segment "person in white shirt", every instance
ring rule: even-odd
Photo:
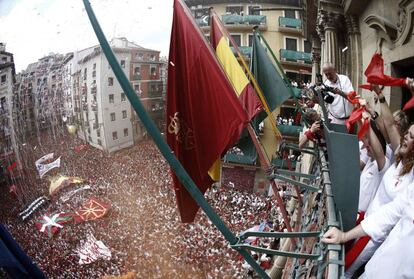
[[[377,136],[376,132],[380,133],[375,126],[375,122],[371,121],[370,129],[366,136],[362,139],[363,143],[362,147],[367,151],[368,159],[363,170],[362,171],[360,177],[360,186],[358,210],[360,214],[364,214],[368,208],[376,193],[379,185],[385,173],[391,164],[390,159],[385,156],[386,150],[385,140],[380,140],[381,135]]]
[[[376,212],[365,219],[360,225],[345,233],[335,228],[329,229],[322,238],[322,242],[329,244],[334,244],[345,243],[350,240],[362,237],[367,235],[377,242],[383,242],[381,246],[376,251],[365,267],[365,271],[360,278],[365,279],[384,279],[393,278],[397,279],[410,278],[414,278],[414,184],[410,184],[398,196],[394,201],[382,207]]]
[[[379,100],[381,105],[381,118],[376,120],[383,122],[384,131],[388,136],[390,143],[391,149],[396,152],[392,155],[384,156],[392,163],[383,176],[374,197],[369,204],[364,217],[368,217],[378,211],[383,206],[393,201],[398,194],[414,181],[414,174],[413,170],[414,164],[414,125],[411,125],[408,130],[402,138],[395,124],[394,118],[387,104],[383,95],[378,91]],[[374,253],[381,244],[381,242],[371,239],[351,264],[347,263],[346,278],[351,278],[355,271],[356,271],[371,258]],[[378,89],[375,85],[374,90]],[[368,105],[366,109],[370,110]]]
[[[327,79],[324,84],[335,89],[335,91],[328,93],[333,97],[333,101],[328,105],[329,115],[328,116],[332,123],[345,125],[345,122],[349,117],[353,109],[353,105],[345,98],[350,92],[354,91],[354,89],[349,78],[345,75],[337,74],[334,65],[330,63],[324,64],[322,69]]]

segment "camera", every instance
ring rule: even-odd
[[[323,83],[322,76],[321,74],[316,74],[316,82],[315,86],[311,87],[314,92],[320,92],[323,98],[324,102],[328,103],[329,104],[333,103],[335,97],[328,93],[330,92],[334,92],[335,89],[332,87],[327,86]]]

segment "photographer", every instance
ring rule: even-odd
[[[319,142],[320,145],[325,146],[326,144],[324,137],[324,134],[322,128],[322,121],[320,116],[316,111],[312,109],[308,109],[304,114],[304,120],[310,127],[310,128],[306,130],[304,134],[300,136],[299,143],[299,148],[304,148],[308,141]]]
[[[325,86],[332,88],[332,91],[328,92],[331,97],[328,102],[328,98],[324,98],[329,104],[328,108],[329,112],[329,118],[331,121],[331,123],[345,125],[345,122],[349,117],[353,108],[352,104],[347,100],[347,93],[354,91],[353,87],[350,80],[347,76],[338,74],[337,73],[333,64],[329,63],[325,63],[322,69],[327,79],[324,83]]]

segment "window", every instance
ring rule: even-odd
[[[258,10],[254,10],[260,8],[260,6],[248,6],[248,14],[251,15],[260,15],[260,11]]]
[[[87,78],[87,68],[84,69],[84,74],[83,79],[86,80]]]
[[[156,76],[156,67],[151,66],[150,70],[151,76]]]
[[[126,101],[126,97],[125,93],[121,93],[121,101]]]
[[[125,68],[125,60],[121,60],[120,63],[121,67],[124,68]]]
[[[138,52],[137,57],[139,60],[143,60],[144,56],[143,53],[139,53]]]
[[[96,63],[94,63],[93,66],[93,70],[96,70]]]
[[[97,137],[100,137],[101,135],[99,127],[96,131]]]
[[[155,84],[151,84],[150,89],[151,93],[155,93],[156,91],[156,85]]]
[[[306,40],[304,42],[304,52],[307,53],[311,53],[312,46],[311,45],[310,41]]]
[[[124,131],[124,137],[127,137],[128,135],[128,128],[126,128],[122,131]]]
[[[286,38],[286,49],[289,50],[297,51],[297,39],[290,38]]]
[[[226,9],[226,13],[229,14],[233,14],[242,15],[243,13],[243,6],[227,6]]]
[[[286,18],[296,18],[296,14],[295,10],[285,10],[284,13]]]
[[[140,95],[141,94],[140,85],[141,84],[136,84],[134,85],[134,89],[136,93],[136,94]]]
[[[102,142],[99,138],[97,141],[98,145],[102,145]]]
[[[140,73],[140,67],[135,67],[134,70],[134,74],[139,75]]]
[[[96,71],[95,69],[92,73],[92,77],[95,78],[96,76]]]
[[[126,119],[127,117],[127,112],[128,111],[124,110],[123,109],[122,114],[123,119]]]
[[[113,140],[117,140],[118,139],[117,132],[113,132],[112,134]]]
[[[236,35],[235,34],[231,34],[231,36],[236,44],[237,46],[241,46],[241,36],[240,34]]]
[[[92,142],[92,138],[93,137],[89,136],[88,137],[89,142]]]
[[[109,103],[114,103],[114,94],[109,94]]]
[[[113,77],[109,77],[108,80],[108,86],[113,86],[113,80],[114,82]]]
[[[253,40],[254,38],[252,34],[249,34],[248,37],[248,46],[251,47],[252,47],[253,43]]]
[[[115,121],[116,120],[115,113],[111,113],[110,115],[111,121]]]
[[[156,58],[154,54],[151,54],[150,57],[150,61],[155,61],[155,57]]]
[[[7,76],[6,75],[2,75],[1,78],[1,84],[5,83],[7,80]]]

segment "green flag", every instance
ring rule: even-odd
[[[292,96],[291,92],[292,89],[290,84],[284,80],[276,68],[262,44],[258,33],[254,33],[253,46],[253,51],[251,61],[251,70],[262,91],[271,111],[275,109]],[[268,115],[261,113],[258,117],[261,122]]]

